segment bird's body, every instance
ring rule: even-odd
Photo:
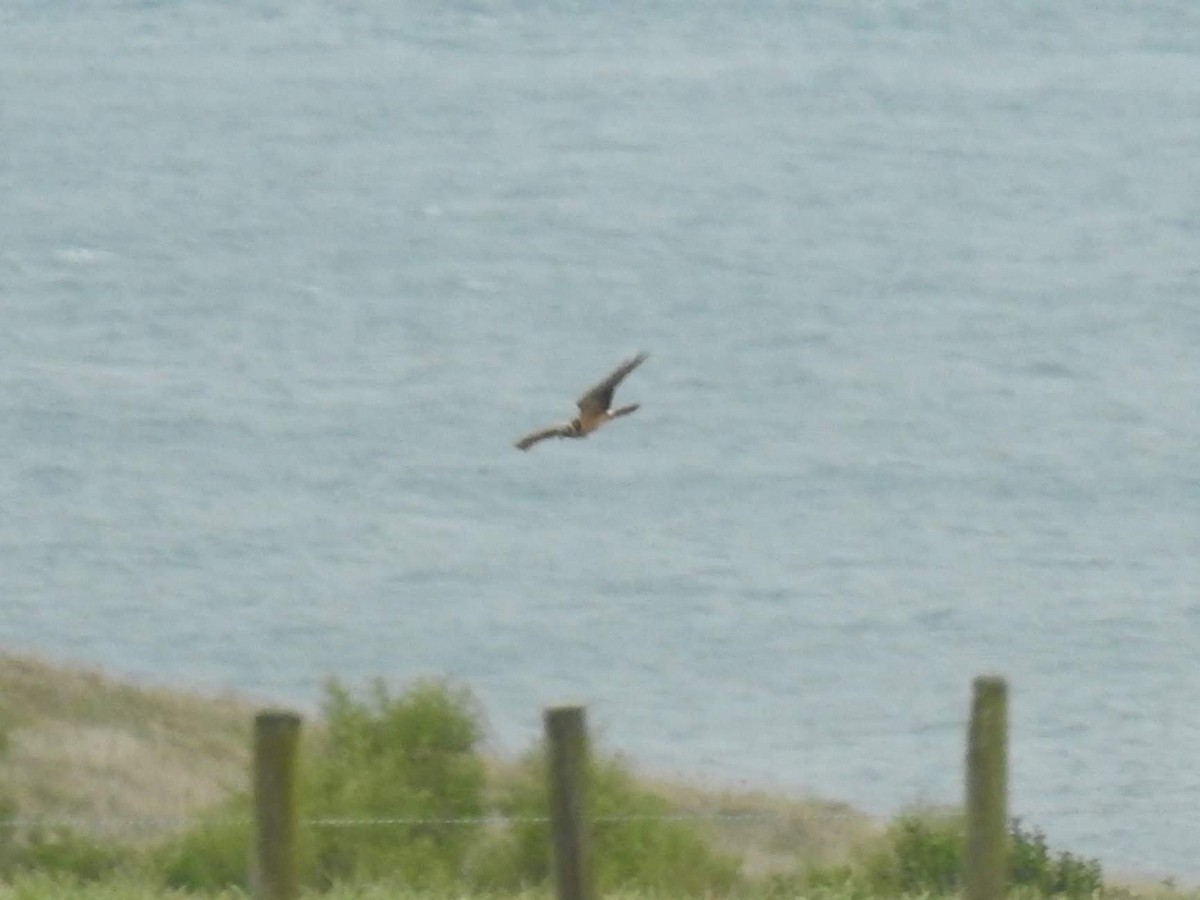
[[[530,433],[515,443],[516,448],[525,451],[540,441],[551,437],[564,438],[583,438],[609,421],[633,412],[640,407],[637,403],[614,409],[610,408],[614,392],[623,379],[648,357],[643,351],[620,365],[602,381],[587,391],[577,402],[579,414],[568,423],[553,426]]]

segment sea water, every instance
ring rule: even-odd
[[[537,736],[542,705],[583,701],[604,744],[656,772],[833,797],[879,814],[958,799],[970,678],[984,672],[1007,675],[1012,687],[1012,810],[1062,848],[1101,858],[1110,869],[1200,877],[1200,364],[1200,7],[1187,3],[872,2],[421,3],[375,0],[56,2],[6,4],[0,27],[0,646],[155,681],[317,707],[323,679],[455,677],[480,696],[495,751],[515,754]],[[617,393],[642,409],[588,439],[512,449],[522,432],[572,416],[576,396],[637,349],[652,354]]]

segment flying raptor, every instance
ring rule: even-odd
[[[610,408],[615,390],[625,377],[629,374],[647,358],[647,354],[642,352],[624,362],[603,380],[587,391],[577,402],[579,413],[571,422],[550,427],[530,433],[514,444],[519,450],[526,451],[535,444],[547,438],[583,438],[607,422],[638,410],[640,404],[635,403],[615,409]]]

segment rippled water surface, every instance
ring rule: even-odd
[[[1053,845],[1100,856],[1110,868],[1200,876],[1200,653],[1200,50],[1200,9],[1188,3],[1060,3],[1045,11],[1011,0],[958,10],[935,2],[763,4],[752,12],[710,1],[646,4],[75,2],[9,4],[0,21],[0,645],[206,691],[227,688],[313,707],[324,677],[457,675],[483,698],[497,750],[515,753],[536,733],[540,705],[585,700],[605,740],[657,771],[813,791],[880,812],[957,798],[969,678],[985,670],[1007,674],[1013,687],[1013,811],[1046,831]],[[618,395],[643,409],[587,440],[512,450],[517,435],[572,412],[571,400],[612,365],[641,347],[652,353]]]

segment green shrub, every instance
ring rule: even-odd
[[[163,883],[172,888],[195,891],[212,892],[232,887],[248,891],[252,832],[249,796],[243,793],[212,812],[192,828],[155,850],[150,857],[152,869],[158,872]]]
[[[961,887],[965,829],[964,819],[960,813],[925,812],[900,816],[889,827],[882,841],[866,852],[862,865],[858,868],[846,866],[817,869],[809,873],[808,883],[815,887],[837,886],[874,895],[952,894]],[[1044,897],[1088,897],[1103,889],[1102,868],[1097,860],[1081,858],[1068,852],[1050,853],[1043,832],[1023,829],[1019,820],[1013,819],[1009,832],[1010,885]]]
[[[1044,833],[1039,830],[1024,830],[1019,819],[1013,819],[1011,829],[1010,859],[1013,885],[1029,886],[1045,896],[1086,897],[1103,890],[1102,866],[1098,860],[1080,857],[1064,851],[1052,855],[1049,851]]]
[[[888,895],[926,893],[938,895],[951,893],[959,887],[964,839],[963,819],[958,814],[927,813],[901,816],[889,826],[882,846],[868,856],[866,871],[867,883],[873,893]]]
[[[737,862],[712,850],[701,834],[689,822],[669,820],[672,809],[664,799],[638,786],[628,768],[615,759],[592,759],[585,801],[592,819],[590,860],[598,891],[634,890],[682,895],[727,892],[738,879]],[[471,875],[476,887],[486,890],[510,890],[544,885],[552,877],[549,826],[544,820],[548,804],[543,750],[527,754],[516,777],[511,780],[500,803],[503,812],[517,820],[497,835],[475,861]]]
[[[298,791],[300,817],[318,822],[299,831],[298,867],[301,883],[321,889],[342,882],[398,881],[414,889],[447,885],[460,877],[468,850],[477,842],[480,825],[437,820],[479,817],[484,811],[485,767],[477,748],[482,739],[481,717],[470,692],[439,682],[420,682],[398,697],[392,697],[382,682],[374,682],[364,699],[357,699],[333,680],[327,684],[324,706],[325,728],[319,738],[302,743]],[[206,891],[248,887],[252,835],[250,801],[245,793],[160,850],[154,857],[163,882],[173,887]],[[375,820],[393,818],[435,820],[421,823],[381,823]]]
[[[305,814],[320,819],[404,818],[429,820],[417,823],[371,824],[315,827],[312,836],[316,883],[323,886],[346,880],[357,881],[396,878],[413,887],[445,885],[459,878],[468,851],[478,838],[481,825],[447,820],[477,818],[483,814],[486,783],[485,765],[478,751],[483,738],[482,717],[470,691],[440,682],[419,682],[398,698],[391,697],[382,681],[374,682],[366,700],[357,700],[335,682],[328,683],[324,708],[326,734],[306,773]]]

